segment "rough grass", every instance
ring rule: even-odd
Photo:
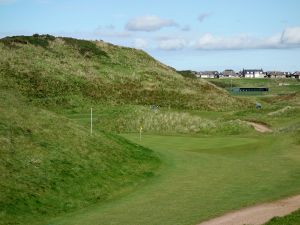
[[[177,134],[175,133],[188,134],[227,134],[229,135],[247,133],[251,132],[252,128],[245,122],[238,119],[234,119],[225,120],[221,118],[213,119],[183,111],[175,111],[171,109],[152,106],[147,107],[130,105],[122,106],[111,106],[99,105],[93,109],[94,121],[94,129],[98,129],[118,133],[134,133],[139,131],[142,126],[142,133]],[[79,122],[87,127],[90,125],[90,116],[89,109],[77,111],[72,110],[66,113],[66,116]]]
[[[196,79],[198,78],[194,75],[196,74],[193,74],[191,70],[185,70],[181,71],[176,71],[183,76],[183,77],[191,79]]]
[[[299,225],[300,221],[300,210],[294,212],[289,215],[282,217],[275,217],[268,222],[264,224],[266,225]]]
[[[49,41],[54,41],[55,39],[55,37],[50,35],[40,35],[36,34],[32,36],[18,36],[6,37],[2,39],[0,39],[0,43],[1,42],[6,46],[11,47],[9,48],[17,47],[17,44],[29,44],[33,45],[37,47],[37,46],[45,48],[49,46]]]
[[[160,63],[144,52],[139,50],[115,46],[101,41],[94,42],[69,38],[60,38],[50,39],[44,36],[36,37],[15,37],[2,39],[0,43],[0,75],[6,85],[20,90],[33,101],[40,105],[72,107],[84,104],[89,101],[96,103],[115,104],[157,105],[181,109],[202,109],[219,110],[234,109],[249,106],[247,100],[231,97],[224,91],[205,81],[185,79],[173,69]],[[48,44],[46,48],[39,47],[41,40]],[[7,41],[18,48],[7,47]]]
[[[293,113],[295,113],[291,111],[296,111],[296,109],[295,108],[290,106],[287,106],[283,108],[273,112],[268,113],[269,116],[281,116],[285,115],[285,116]]]

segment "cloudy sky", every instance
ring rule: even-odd
[[[142,49],[161,61],[178,69],[209,70],[216,69],[221,71],[225,69],[262,68],[266,70],[284,70],[291,71],[300,70],[300,0],[294,0],[181,0],[112,0],[106,1],[94,0],[0,0],[0,37],[15,35],[27,35],[35,33],[46,33],[58,36],[68,36],[86,39],[99,39],[116,44]]]

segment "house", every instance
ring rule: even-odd
[[[284,78],[288,77],[288,72],[274,71],[268,71],[267,73],[266,71],[266,76],[269,78]]]
[[[299,79],[300,77],[300,71],[298,71],[294,72],[291,76],[291,78]]]
[[[199,78],[219,78],[219,72],[217,71],[200,71],[202,72],[197,72],[196,76]]]
[[[224,70],[220,77],[221,78],[235,78],[239,77],[238,74],[236,74],[234,70],[230,69],[225,69],[227,70]]]
[[[242,73],[242,77],[247,78],[264,78],[266,76],[266,72],[265,74],[262,69],[243,69]]]

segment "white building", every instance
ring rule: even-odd
[[[218,78],[219,76],[219,75],[218,71],[199,71],[201,72],[197,72],[196,76],[199,78]]]
[[[260,69],[250,69],[252,70],[245,69],[247,70],[243,69],[242,74],[243,77],[246,78],[264,78],[266,76],[266,72],[265,74],[262,69],[258,70]]]

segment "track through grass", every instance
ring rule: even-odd
[[[159,154],[163,162],[158,176],[150,179],[148,184],[140,188],[135,192],[121,198],[104,204],[98,205],[57,218],[49,223],[57,225],[105,224],[150,225],[156,224],[171,225],[185,225],[196,224],[206,219],[220,215],[226,212],[260,202],[268,201],[295,194],[300,192],[300,155],[299,146],[293,145],[290,138],[284,135],[281,139],[273,135],[246,137],[229,136],[225,137],[200,137],[166,136],[145,135],[140,142],[137,134],[122,135],[132,141],[154,150]]]

